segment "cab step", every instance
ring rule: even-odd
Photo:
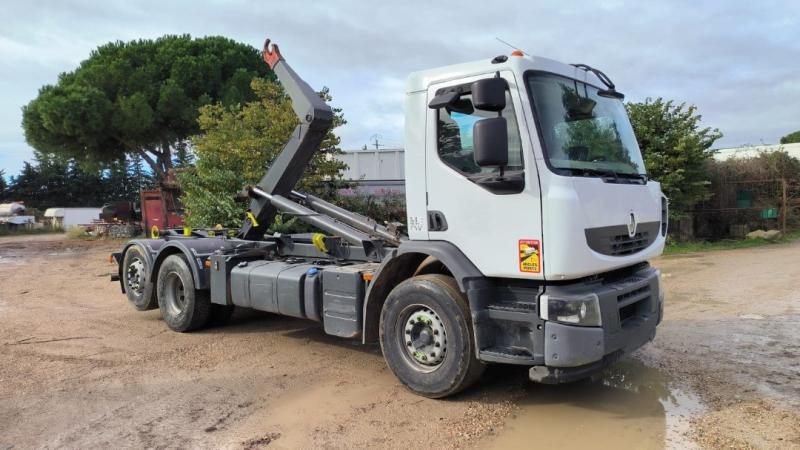
[[[495,346],[481,350],[479,359],[483,361],[511,364],[518,364],[522,365],[535,364],[536,360],[529,350],[521,348],[501,346]]]
[[[537,307],[536,303],[526,302],[516,302],[500,302],[487,305],[486,310],[490,318],[498,320],[530,322],[529,321],[538,316]]]

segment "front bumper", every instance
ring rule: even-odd
[[[571,325],[548,321],[544,323],[543,365],[532,366],[529,373],[530,379],[538,382],[549,383],[569,382],[591,375],[654,339],[657,325],[660,321],[663,308],[663,294],[658,270],[648,266],[622,277],[590,282],[547,287],[547,294],[561,298],[580,297],[592,292],[598,296],[603,327],[588,327]]]

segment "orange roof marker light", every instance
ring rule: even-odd
[[[522,57],[524,56],[524,52],[520,50],[514,50],[511,52],[511,56]]]

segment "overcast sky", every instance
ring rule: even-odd
[[[223,35],[259,48],[267,35],[279,44],[286,59],[315,88],[330,87],[335,105],[343,108],[348,124],[339,130],[344,148],[360,148],[377,134],[382,145],[402,147],[403,125],[403,83],[407,74],[412,71],[509,53],[510,49],[494,39],[499,37],[533,54],[568,62],[584,62],[605,71],[629,100],[638,101],[650,96],[697,104],[706,125],[719,128],[725,135],[715,147],[777,142],[782,135],[800,129],[800,1],[736,0],[714,2],[682,1],[605,0],[588,7],[589,2],[551,1],[445,1],[431,2],[329,1],[325,2],[277,1],[81,1],[77,0],[31,1],[2,0],[3,25],[0,29],[0,169],[13,176],[32,155],[21,128],[21,107],[35,97],[40,86],[55,82],[59,73],[72,70],[96,47],[110,41],[155,38],[164,34]]]

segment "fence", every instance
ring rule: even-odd
[[[671,234],[675,240],[683,241],[695,239],[708,240],[716,240],[728,238],[742,238],[751,231],[759,229],[778,229],[785,233],[790,230],[800,228],[800,183],[781,178],[762,180],[724,180],[712,182],[711,190],[713,195],[710,199],[697,205],[687,217],[676,221],[671,227]]]

